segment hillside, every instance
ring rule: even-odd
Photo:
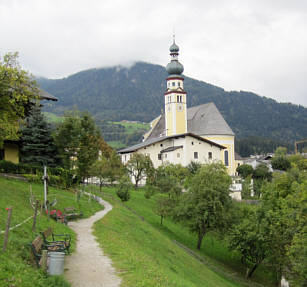
[[[135,120],[147,123],[160,114],[163,107],[163,93],[165,89],[165,79],[167,75],[163,66],[139,62],[129,68],[121,67],[116,67],[86,70],[62,79],[53,80],[40,78],[37,83],[46,91],[59,98],[59,102],[45,105],[45,111],[61,114],[66,110],[76,109],[87,110],[93,114],[98,122],[129,120]],[[237,91],[228,92],[221,88],[185,76],[185,88],[188,94],[188,107],[210,102],[214,102],[239,139],[252,136],[268,138],[283,142],[292,142],[296,139],[307,138],[307,108],[289,103],[279,103],[272,99],[259,96],[251,92]]]
[[[75,251],[76,238],[75,234],[68,226],[50,219],[45,214],[39,214],[37,219],[35,232],[32,231],[32,227],[33,221],[30,217],[34,212],[30,203],[31,193],[36,200],[43,202],[43,185],[15,180],[10,180],[0,177],[0,213],[1,217],[0,224],[0,242],[1,246],[0,259],[0,287],[6,287],[19,286],[26,287],[30,287],[34,286],[39,287],[69,287],[70,285],[63,276],[57,277],[49,277],[36,267],[31,260],[31,252],[29,244],[40,232],[45,230],[49,227],[53,228],[55,234],[70,234],[72,237],[72,246],[71,251]],[[62,210],[68,206],[77,206],[76,198],[74,193],[50,187],[48,193],[48,199],[52,202],[56,200],[54,208]],[[81,196],[79,203],[79,207],[82,211],[85,218],[89,217],[99,210],[101,210],[101,205],[94,201],[89,202],[87,196]],[[6,208],[13,207],[11,222],[11,228],[21,223],[23,223],[10,231],[8,245],[6,252],[2,252],[3,241],[4,237],[2,233],[5,229],[7,214]]]
[[[255,273],[252,281],[245,281],[244,276],[245,269],[241,263],[240,258],[237,253],[228,251],[226,241],[221,240],[215,233],[207,234],[200,252],[196,248],[197,236],[189,232],[188,228],[174,222],[169,218],[165,218],[161,226],[160,218],[155,212],[156,200],[160,195],[156,194],[147,200],[142,189],[132,190],[130,201],[120,204],[115,193],[116,189],[108,187],[103,187],[103,197],[113,205],[113,210],[101,221],[96,222],[94,230],[99,242],[104,249],[105,253],[109,255],[117,269],[123,270],[122,275],[124,286],[234,286],[273,286],[273,274],[261,266]]]

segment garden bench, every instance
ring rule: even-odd
[[[52,228],[50,227],[45,230],[46,231],[41,232],[42,237],[44,245],[47,246],[54,246],[54,248],[52,251],[64,252],[69,254],[69,250],[71,242],[71,236],[68,234],[54,234]],[[50,241],[49,242],[48,237],[52,236],[52,241]]]
[[[68,219],[75,219],[83,216],[83,215],[82,211],[78,212],[77,211],[75,207],[67,207],[65,208],[64,209],[64,215],[68,221]]]
[[[38,268],[42,265],[42,250],[53,251],[61,251],[59,250],[63,249],[63,244],[44,244],[44,242],[41,236],[37,236],[32,242],[31,244],[30,242],[32,254]]]

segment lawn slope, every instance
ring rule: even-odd
[[[72,238],[72,251],[74,250],[76,240],[74,232],[64,224],[57,223],[43,214],[38,216],[37,223],[36,232],[32,232],[32,226],[33,220],[31,219],[17,228],[10,231],[7,251],[2,253],[4,234],[0,232],[0,287],[18,286],[27,287],[53,287],[70,286],[62,276],[58,277],[56,276],[48,277],[41,271],[31,264],[30,259],[30,249],[29,245],[38,234],[39,232],[44,230],[48,227],[51,226],[56,234],[71,234]],[[11,227],[16,225],[33,215],[33,210],[30,204],[30,184],[26,182],[5,179],[0,176],[0,231],[4,231],[7,217],[7,212],[6,208],[11,207],[13,208],[12,214]],[[60,190],[50,187],[48,197],[50,202],[56,199],[57,203],[54,208],[63,210],[64,207],[71,206],[79,207],[74,194],[70,192]],[[80,207],[83,212],[85,217],[88,217],[102,208],[97,202],[91,201],[89,203],[88,197],[83,196],[80,200]],[[41,202],[43,201],[43,185],[36,184],[32,184],[32,193],[35,198]]]
[[[241,286],[215,273],[178,246],[164,234],[141,219],[118,202],[106,197],[114,206],[113,210],[106,215],[103,219],[95,223],[94,228],[97,238],[105,253],[109,255],[113,261],[123,280],[123,286],[151,286],[155,287],[160,286],[186,286],[219,287]]]

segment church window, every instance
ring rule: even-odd
[[[167,158],[167,154],[165,154],[165,158]]]
[[[163,144],[160,144],[160,147],[163,147]]]
[[[228,152],[226,149],[224,152],[224,162],[225,166],[228,166],[229,165]]]
[[[192,140],[191,145],[194,145],[194,142]]]
[[[177,158],[180,158],[180,153],[177,153]]]
[[[125,154],[124,159],[126,162],[126,156]]]
[[[212,159],[212,152],[208,152],[208,159]]]
[[[180,96],[180,102],[182,102],[182,96]]]
[[[158,160],[161,160],[162,158],[162,154],[158,154]]]
[[[179,102],[179,96],[177,94],[177,102]]]
[[[194,152],[194,159],[198,159],[198,152]]]
[[[180,82],[178,82],[178,86],[180,87]]]
[[[172,86],[175,86],[175,82],[172,82]]]

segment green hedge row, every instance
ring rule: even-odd
[[[37,166],[21,163],[15,164],[11,162],[3,160],[0,160],[0,173],[5,173],[18,174],[22,175],[32,182],[42,182],[43,172],[43,166]],[[65,188],[68,188],[80,182],[80,179],[71,171],[60,167],[54,168],[48,167],[47,170],[49,184],[54,185]]]

